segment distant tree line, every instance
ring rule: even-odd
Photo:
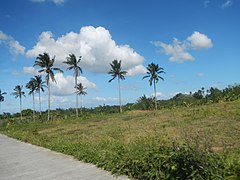
[[[59,114],[63,111],[57,111],[57,113],[53,112],[51,115],[51,89],[50,83],[51,81],[56,83],[56,80],[54,76],[54,71],[63,72],[60,68],[54,66],[55,56],[52,58],[50,58],[49,54],[46,52],[37,56],[33,66],[36,66],[40,68],[38,71],[40,73],[44,73],[45,77],[45,82],[40,74],[31,78],[29,82],[27,82],[25,87],[29,90],[28,94],[32,96],[32,120],[35,122],[36,116],[41,119],[45,119],[49,120],[52,119],[53,115]],[[81,96],[81,116],[83,113],[82,96],[87,95],[86,88],[81,84],[83,83],[78,83],[78,77],[83,73],[82,69],[79,65],[82,57],[81,56],[77,59],[74,54],[69,54],[65,61],[61,62],[69,66],[68,67],[67,70],[74,70],[74,85],[76,97],[76,106],[75,110],[76,118],[78,117],[78,96]],[[150,86],[154,86],[154,109],[157,110],[156,84],[158,83],[159,79],[164,80],[161,74],[165,73],[163,68],[157,64],[153,63],[147,65],[146,72],[147,75],[142,79],[149,78]],[[127,71],[122,70],[121,60],[114,59],[110,64],[110,70],[108,73],[113,77],[107,82],[110,82],[117,78],[118,82],[119,102],[119,112],[122,113],[121,91],[120,80],[125,80],[125,76],[127,73]],[[29,116],[29,110],[22,110],[22,97],[25,97],[25,93],[23,90],[23,85],[16,85],[11,94],[15,96],[15,98],[19,98],[20,106],[20,112],[13,115],[14,116],[20,115],[21,122],[23,120],[23,116]],[[45,113],[41,109],[41,92],[44,92],[44,88],[47,88],[48,92],[48,102],[47,117],[42,116],[43,112],[45,116]],[[105,106],[100,106],[93,109],[92,108],[87,110],[89,112],[98,112],[102,113],[103,111],[111,113],[116,111],[116,106],[107,106],[103,105]],[[39,113],[36,113],[35,106],[35,93],[38,93],[39,107]],[[4,101],[4,96],[6,93],[0,91],[0,103]],[[9,116],[9,113],[3,113],[2,116],[0,111],[0,116],[7,117]],[[128,104],[127,107],[122,107],[125,109],[131,109],[131,104]],[[151,107],[145,107],[148,109],[152,109]],[[1,111],[1,105],[0,108]]]
[[[234,101],[240,99],[240,84],[234,84],[227,87],[221,90],[217,88],[212,87],[206,90],[203,87],[195,92],[189,92],[189,94],[178,93],[173,97],[167,100],[157,100],[158,109],[171,109],[175,107],[190,107],[202,105],[206,104],[210,104],[224,102],[229,102]],[[123,111],[140,110],[155,110],[155,99],[153,96],[148,98],[145,94],[137,99],[135,103],[128,103],[122,106]],[[115,105],[112,106],[104,104],[93,108],[80,108],[85,117],[90,117],[95,114],[104,114],[119,113],[119,106]],[[65,109],[58,108],[52,111],[52,115],[54,119],[66,119],[70,117],[74,117],[75,111],[77,111],[73,108]],[[32,120],[32,113],[33,113],[32,109],[23,109],[21,115],[30,120]],[[4,112],[0,117],[3,118],[15,118],[20,116],[20,113],[16,113],[12,114],[10,113]],[[47,119],[48,110],[42,112],[41,119]],[[39,119],[40,115],[37,115],[37,119]]]
[[[171,108],[179,106],[191,107],[192,106],[207,104],[223,102],[228,102],[236,100],[240,98],[240,84],[233,84],[235,85],[230,85],[227,87],[221,90],[215,87],[212,87],[206,90],[203,88],[200,89],[195,92],[189,92],[189,94],[179,93],[177,94],[173,97],[167,100],[158,100],[159,108]],[[139,98],[135,104],[133,104],[133,109],[150,110],[154,109],[154,98],[152,97],[146,97],[144,94],[143,96]]]

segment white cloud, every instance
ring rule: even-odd
[[[69,99],[67,97],[55,96],[51,96],[51,102],[54,103],[64,103],[69,102]]]
[[[65,1],[66,0],[30,0],[31,2],[42,3],[48,1],[50,1],[56,4],[57,5],[63,4]]]
[[[138,65],[128,70],[127,73],[128,76],[132,76],[144,74],[148,71],[147,70],[141,63],[140,65]]]
[[[156,95],[157,99],[166,99],[167,96],[161,92],[156,92]],[[155,95],[153,92],[150,97],[154,97]],[[147,95],[147,97],[148,97],[148,96]]]
[[[7,40],[8,39],[8,35],[4,34],[1,30],[0,32],[0,42],[4,40]]]
[[[11,42],[10,40],[8,44],[10,48],[10,52],[14,55],[18,55],[19,54],[23,55],[25,51],[25,47],[24,47],[21,45],[20,44],[18,41],[12,40]]]
[[[171,57],[168,59],[173,62],[177,62],[181,63],[187,61],[193,61],[195,58],[187,51],[191,50],[195,50],[208,49],[214,46],[213,45],[213,44],[210,38],[209,38],[205,35],[198,32],[195,32],[185,40],[184,41],[180,41],[176,38],[173,38],[173,40],[172,44],[167,44],[160,41],[153,42],[155,43],[153,44],[157,47],[161,48],[162,52]]]
[[[52,93],[56,96],[60,96],[73,95],[75,92],[75,87],[74,89],[75,84],[74,82],[74,78],[73,76],[69,76],[63,77],[65,76],[61,73],[57,73],[56,72],[55,77],[57,83],[51,83],[52,91]],[[78,78],[78,83],[82,83],[84,87],[86,87],[88,89],[94,89],[96,88],[96,84],[93,84],[95,83],[89,81],[86,77],[81,76],[79,77]]]
[[[94,97],[96,98],[92,98],[92,102],[98,104],[103,104],[101,103],[108,104],[118,103],[118,98],[106,97],[108,98],[100,97]]]
[[[0,32],[0,44],[2,43],[6,45],[9,49],[11,54],[15,56],[19,55],[19,54],[23,55],[25,52],[25,47],[23,46],[17,41],[12,37],[11,36],[6,34],[1,31]]]
[[[187,44],[183,42],[181,42],[175,38],[174,39],[172,44],[166,44],[162,42],[158,41],[154,43],[156,47],[158,47],[162,48],[162,50],[166,55],[170,56],[170,61],[175,62],[181,62],[194,60],[193,56],[187,52]]]
[[[26,74],[33,74],[34,75],[38,74],[38,72],[35,68],[30,66],[31,67],[23,67],[23,72]]]
[[[198,32],[194,32],[192,35],[187,38],[187,42],[188,41],[190,42],[190,46],[195,50],[206,49],[211,48],[213,45],[211,39],[210,39],[205,35]]]
[[[222,9],[228,8],[228,7],[232,6],[233,2],[232,0],[226,0],[225,3],[222,4]]]
[[[81,28],[79,33],[71,32],[59,37],[55,40],[51,32],[42,32],[36,45],[32,49],[27,51],[26,56],[29,57],[35,57],[44,52],[48,52],[52,58],[55,54],[56,58],[56,65],[61,66],[66,66],[61,62],[67,60],[65,59],[70,53],[74,53],[77,56],[82,56],[82,60],[79,65],[84,69],[88,70],[95,73],[107,73],[110,69],[110,63],[115,59],[122,60],[122,69],[126,70],[135,75],[136,74],[136,70],[143,69],[141,66],[144,60],[144,58],[136,52],[128,45],[117,45],[115,41],[112,38],[109,31],[102,27],[95,28],[91,26],[87,26]],[[133,71],[135,67],[135,72]]]

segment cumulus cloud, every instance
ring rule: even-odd
[[[170,56],[170,61],[175,62],[181,62],[194,60],[193,56],[187,52],[187,44],[183,42],[180,42],[178,39],[174,38],[172,44],[166,44],[162,42],[158,41],[154,43],[156,47],[158,47],[162,48],[163,53],[164,53],[169,56]]]
[[[25,47],[23,46],[17,41],[12,37],[11,36],[6,34],[1,31],[0,32],[0,44],[2,43],[6,45],[9,49],[10,53],[15,56],[19,55],[21,54],[22,56],[25,52]]]
[[[28,74],[32,74],[33,75],[40,74],[38,72],[34,67],[30,66],[31,67],[23,67],[23,73]]]
[[[212,40],[205,35],[198,32],[195,32],[185,40],[184,41],[180,41],[176,38],[173,38],[173,40],[172,44],[167,44],[160,41],[153,42],[155,46],[160,48],[164,54],[165,54],[171,57],[168,59],[173,62],[179,62],[181,63],[187,61],[191,61],[195,59],[188,51],[191,50],[197,50],[208,49],[212,47],[213,47],[213,45]]]
[[[30,0],[31,2],[42,3],[48,1],[55,3],[57,5],[63,4],[65,1],[66,0]]]
[[[75,84],[74,81],[74,77],[72,76],[66,76],[66,77],[61,73],[56,73],[54,77],[55,77],[57,83],[51,83],[52,91],[55,96],[60,96],[73,95],[75,92],[75,87],[74,89]],[[86,87],[88,89],[95,89],[97,85],[87,79],[86,77],[81,76],[79,77],[78,78],[78,83],[82,83],[84,87]]]
[[[228,7],[232,6],[233,2],[232,0],[226,0],[225,3],[222,4],[222,9],[228,8]]]
[[[138,65],[132,68],[127,71],[127,76],[133,76],[142,74],[146,74],[147,70],[141,63],[140,65]]]
[[[187,41],[189,41],[191,47],[196,50],[204,49],[208,49],[212,47],[213,45],[211,39],[210,39],[205,35],[198,32],[194,32],[192,35],[187,38]]]
[[[44,52],[48,52],[52,56],[56,55],[56,65],[61,66],[65,66],[62,62],[70,53],[74,53],[77,56],[82,56],[82,61],[80,62],[83,69],[85,69],[95,73],[107,73],[110,68],[110,63],[115,59],[122,60],[122,69],[126,70],[130,70],[130,75],[136,75],[137,71],[142,74],[143,67],[140,65],[144,62],[144,58],[136,52],[128,45],[117,45],[115,41],[113,40],[109,31],[103,27],[99,27],[95,28],[91,26],[87,26],[81,28],[79,33],[70,32],[55,39],[54,40],[53,35],[50,31],[44,32],[39,36],[39,40],[33,48],[27,51],[26,56],[35,58],[39,54]]]

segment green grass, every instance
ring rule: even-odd
[[[227,178],[238,179],[240,175],[240,100],[235,102],[214,104],[190,108],[185,107],[172,109],[165,109],[157,111],[131,111],[120,114],[102,115],[90,115],[77,119],[56,120],[52,122],[41,122],[18,124],[10,124],[0,128],[0,132],[12,137],[57,151],[67,154],[72,155],[77,159],[87,162],[93,163],[98,166],[117,174],[127,174],[130,178],[141,179],[174,179],[178,177],[182,179],[222,179]],[[203,166],[204,170],[198,169]]]

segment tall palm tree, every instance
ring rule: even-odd
[[[82,83],[79,83],[78,85],[77,83],[76,90],[77,95],[80,95],[81,97],[81,116],[82,114],[82,110],[83,98],[82,100],[83,97],[81,96],[84,96],[88,93],[84,90],[86,90],[86,87],[83,86]]]
[[[77,60],[75,55],[73,54],[69,54],[69,55],[66,59],[68,60],[66,61],[62,62],[66,64],[70,66],[66,69],[68,70],[72,70],[73,68],[74,72],[75,83],[76,93],[76,117],[78,117],[78,96],[77,91],[78,93],[77,86],[77,78],[80,74],[81,72],[82,74],[82,70],[80,66],[78,66],[78,62],[79,64],[81,60],[81,55],[78,60]]]
[[[1,92],[1,88],[0,91],[0,115],[1,113],[1,104],[4,100],[4,96],[2,96],[8,93],[4,92]]]
[[[34,81],[36,85],[36,92],[38,92],[39,96],[39,112],[41,117],[41,110],[42,112],[41,107],[41,95],[40,95],[42,90],[43,93],[44,91],[45,86],[46,88],[45,81],[42,80],[42,76],[38,75],[35,75],[33,81],[34,79]]]
[[[159,79],[164,80],[164,78],[159,75],[165,73],[163,68],[158,66],[158,64],[150,63],[152,64],[148,64],[147,71],[147,75],[142,78],[142,79],[149,78],[150,78],[149,81],[151,87],[153,82],[154,88],[154,96],[155,98],[154,97],[155,105],[155,110],[157,110],[156,92],[156,83],[158,83]]]
[[[11,94],[15,96],[15,98],[19,98],[20,100],[20,116],[22,121],[22,96],[25,96],[25,92],[21,89],[23,89],[23,86],[17,85],[16,87],[15,85],[14,92]]]
[[[45,52],[46,53],[40,54],[39,54],[35,61],[34,66],[38,66],[44,69],[39,70],[38,72],[41,73],[43,72],[46,73],[46,77],[45,78],[47,83],[48,89],[48,120],[50,120],[50,88],[50,77],[52,81],[52,82],[56,82],[55,78],[54,77],[54,71],[64,72],[59,68],[53,67],[55,59],[55,57],[52,59],[51,60],[49,54]]]
[[[124,75],[126,75],[127,71],[123,71],[121,68],[121,59],[120,61],[116,60],[114,60],[114,62],[113,60],[111,64],[110,62],[111,70],[107,73],[110,74],[112,76],[112,80],[111,78],[108,82],[110,82],[116,78],[117,76],[118,80],[118,84],[119,96],[119,105],[120,113],[122,112],[121,101],[120,83],[120,80],[124,80],[125,79]]]
[[[33,78],[31,78],[29,82],[26,84],[26,88],[29,89],[29,93],[27,94],[32,95],[33,109],[33,121],[35,121],[35,99],[34,94],[36,90],[36,86],[35,79]]]

